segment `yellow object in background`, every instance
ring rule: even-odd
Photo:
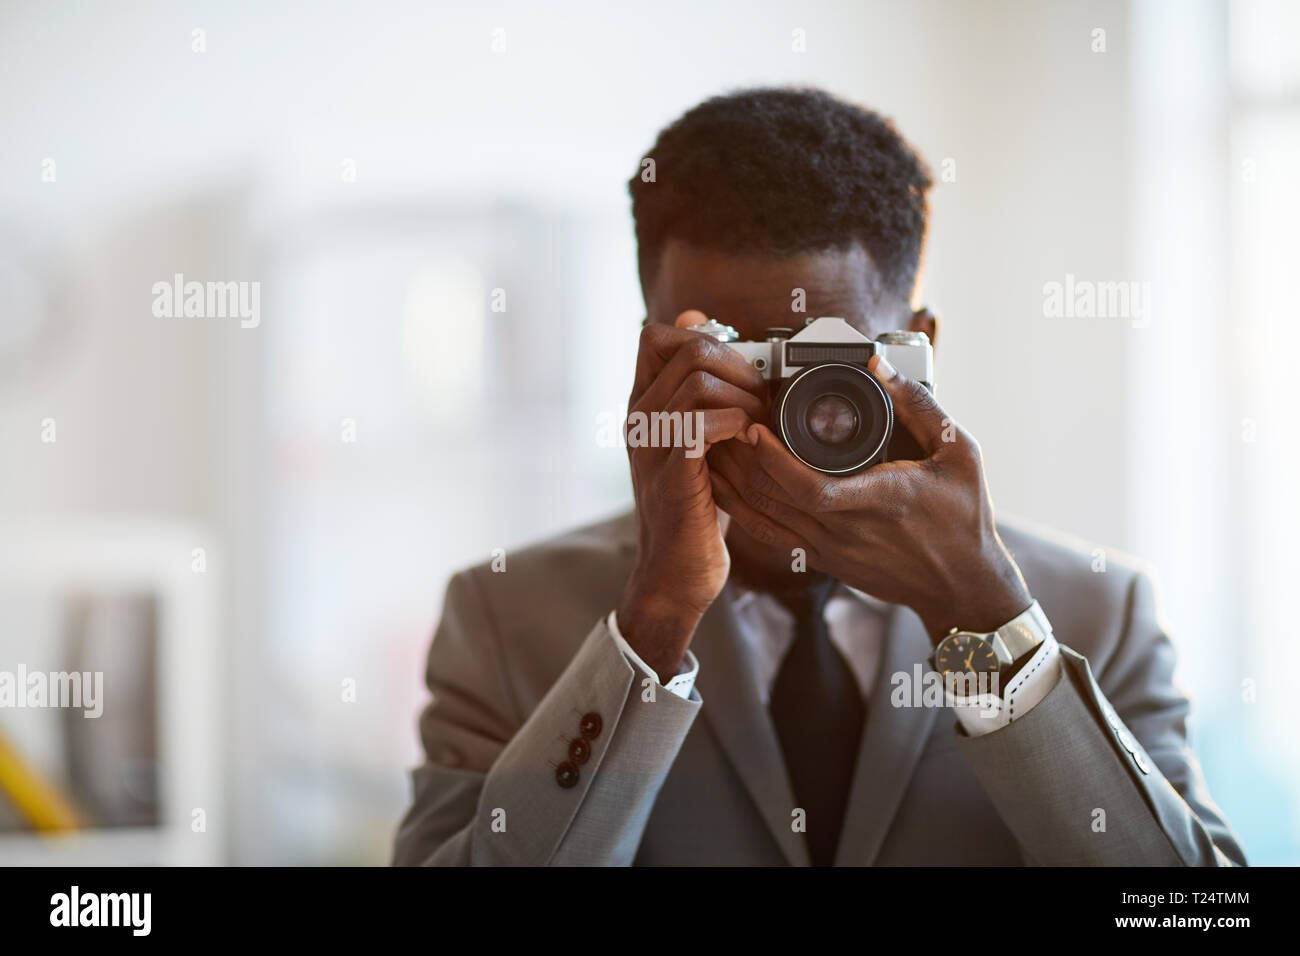
[[[70,802],[48,781],[25,762],[0,731],[0,797],[6,797],[32,825],[38,831],[51,832],[74,830],[79,827],[77,816]]]

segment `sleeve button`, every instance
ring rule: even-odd
[[[556,781],[561,788],[567,789],[571,788],[577,784],[579,779],[579,772],[576,766],[568,762],[563,762],[556,769]]]
[[[591,749],[590,745],[586,739],[579,737],[570,741],[568,749],[569,758],[572,763],[576,765],[580,765],[585,764],[590,757],[591,753]]]
[[[582,737],[588,740],[596,738],[601,732],[603,725],[602,720],[599,714],[594,712],[589,712],[582,717],[579,726],[579,731]]]

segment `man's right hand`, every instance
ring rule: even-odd
[[[723,588],[731,566],[703,452],[714,444],[734,438],[748,443],[747,427],[766,418],[768,386],[766,380],[733,349],[688,327],[706,321],[703,312],[688,310],[677,317],[676,325],[648,324],[641,333],[635,380],[628,405],[630,413],[681,412],[683,417],[697,413],[694,448],[634,446],[629,439],[628,449],[640,531],[638,558],[616,612],[619,630],[638,656],[665,681],[676,675],[699,620]]]

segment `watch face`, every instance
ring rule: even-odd
[[[999,669],[999,662],[991,644],[977,635],[964,633],[958,633],[946,637],[938,646],[935,653],[935,667],[942,673],[997,673]]]

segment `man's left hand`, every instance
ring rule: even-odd
[[[877,355],[867,366],[890,395],[897,425],[909,430],[924,452],[922,460],[885,462],[852,476],[833,476],[811,469],[791,454],[768,427],[753,424],[749,432],[756,445],[725,441],[708,452],[715,502],[757,541],[784,550],[803,549],[808,565],[881,600],[912,607],[935,642],[954,627],[988,633],[1010,621],[1033,601],[1016,564],[996,532],[978,443],[946,414],[926,387],[903,376]]]

